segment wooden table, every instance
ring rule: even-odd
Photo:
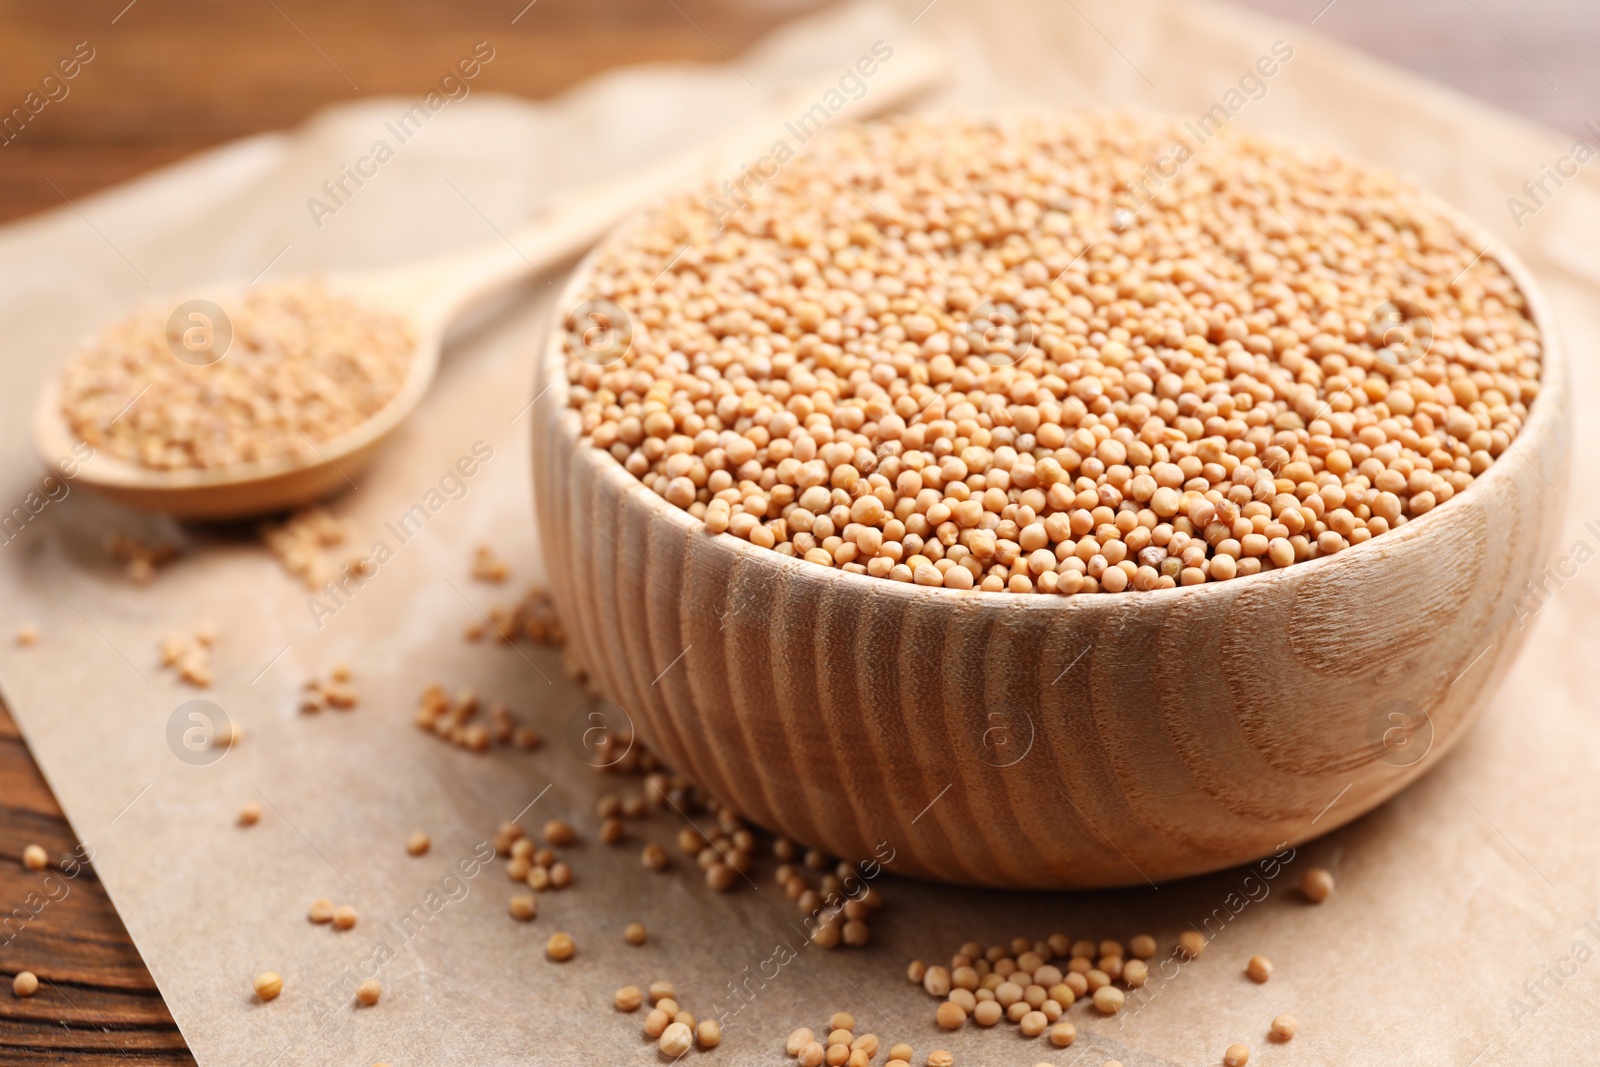
[[[741,51],[781,19],[814,5],[813,0],[540,0],[457,6],[438,0],[363,0],[335,5],[289,0],[223,5],[184,0],[94,0],[77,6],[0,1],[0,118],[82,40],[95,54],[71,81],[67,96],[48,105],[0,149],[0,220],[45,210],[230,138],[294,125],[323,106],[363,94],[417,94],[478,41],[490,40],[498,55],[478,89],[546,97],[604,68],[651,59],[712,61]],[[1418,0],[1402,5],[1373,0],[1244,0],[1245,4],[1314,29],[1555,127],[1579,134],[1600,86],[1600,70],[1589,58],[1600,43],[1600,27],[1569,1],[1527,10],[1509,0]],[[45,907],[0,953],[0,974],[35,969],[55,995],[25,1001],[0,990],[0,1062],[140,1065],[194,1062],[149,975],[97,879],[89,871],[72,880],[69,895]],[[0,709],[0,918],[41,888],[43,872],[25,871],[18,859],[25,844],[40,843],[54,856],[72,851],[75,838],[7,713]]]

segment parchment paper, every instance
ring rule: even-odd
[[[1600,680],[1593,644],[1600,570],[1571,561],[1576,541],[1600,549],[1600,476],[1580,469],[1557,560],[1564,578],[1530,621],[1539,632],[1475,733],[1409,793],[1269,872],[1240,870],[1157,888],[1073,895],[982,894],[886,879],[869,949],[828,954],[802,945],[793,908],[761,865],[754,888],[715,897],[680,858],[673,876],[648,875],[636,858],[643,839],[669,842],[679,823],[658,816],[615,851],[594,840],[593,797],[619,783],[592,773],[563,740],[580,697],[551,650],[464,644],[461,627],[538,579],[523,409],[554,278],[534,280],[511,309],[468,330],[450,346],[436,388],[374,469],[333,505],[363,547],[481,440],[494,455],[320,630],[299,587],[246,531],[186,530],[119,511],[77,489],[46,507],[0,549],[0,628],[38,622],[38,646],[0,645],[3,692],[201,1064],[658,1063],[636,1017],[611,1010],[615,987],[668,977],[697,1015],[728,1012],[718,1063],[780,1063],[785,1034],[847,1008],[886,1040],[954,1049],[961,1064],[1215,1063],[1233,1040],[1254,1045],[1253,1064],[1544,1064],[1592,1062],[1600,1015],[1599,729],[1587,702]],[[920,0],[888,7],[838,9],[729,64],[617,72],[544,106],[477,93],[446,108],[319,230],[304,204],[412,101],[376,100],[330,110],[298,131],[240,142],[0,232],[0,335],[5,338],[0,434],[0,499],[8,510],[39,485],[26,427],[35,393],[80,336],[134,303],[208,278],[368,266],[493,240],[557,191],[720,128],[796,78],[923,32],[951,48],[950,87],[928,106],[1010,104],[1127,107],[1196,116],[1219,102],[1279,39],[1295,52],[1231,121],[1399,169],[1477,217],[1528,261],[1553,298],[1575,367],[1580,452],[1600,443],[1592,409],[1600,322],[1600,185],[1585,169],[1517,228],[1505,201],[1569,148],[1561,139],[1320,41],[1308,31],[1203,3]],[[1021,1039],[1012,1027],[939,1035],[928,998],[901,977],[910,957],[941,960],[966,938],[1158,935],[1209,925],[1216,939],[1140,1010],[1106,1021],[1074,1008],[1081,1039],[1068,1051]],[[531,828],[560,815],[582,828],[575,889],[545,895],[537,922],[512,923],[503,864],[460,873],[498,823],[520,813]],[[431,680],[504,699],[550,738],[543,752],[472,755],[422,735],[410,722],[419,689]],[[239,747],[209,767],[175,759],[165,732],[175,707],[198,695],[216,702],[247,732]],[[216,620],[215,686],[196,693],[158,668],[159,635]],[[187,550],[146,589],[132,587],[99,546],[112,529],[176,538]],[[355,670],[359,710],[298,715],[297,686],[340,661]],[[360,1011],[328,988],[387,954],[381,1005]],[[514,563],[511,586],[491,589],[467,576],[470,548],[483,540]],[[344,935],[305,922],[306,905],[320,895],[357,906],[361,924]],[[1339,892],[1323,907],[1304,905],[1288,887],[1313,862],[1334,869]],[[579,957],[562,966],[543,959],[544,939],[558,928],[577,938]],[[286,976],[284,996],[264,1006],[251,997],[251,976],[269,968]],[[1266,1044],[1265,1029],[1280,1010],[1297,1016],[1301,1035],[1286,1047]],[[1258,989],[1241,976],[1250,954],[1272,957],[1277,976]],[[432,833],[433,852],[414,860],[400,846],[414,827]],[[620,928],[635,919],[651,929],[648,947],[624,946]],[[261,825],[241,831],[233,817],[246,800],[263,804]],[[25,966],[26,930],[5,957]]]

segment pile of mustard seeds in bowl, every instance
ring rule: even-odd
[[[1511,447],[1540,388],[1542,337],[1514,280],[1464,224],[1421,192],[1380,171],[1227,130],[1195,149],[1186,127],[1109,114],[992,119],[906,118],[831,130],[775,171],[742,177],[735,198],[710,185],[657,206],[598,251],[566,325],[568,393],[585,437],[672,505],[757,546],[831,568],[945,589],[1053,593],[1144,591],[1233,579],[1341,552],[1445,505]]]
[[[121,459],[157,470],[208,469],[244,464],[315,460],[318,446],[356,427],[396,397],[409,372],[416,343],[413,325],[405,317],[334,292],[315,280],[297,280],[245,290],[236,300],[195,318],[167,305],[150,305],[108,326],[72,358],[62,378],[58,402],[67,425],[78,438]]]

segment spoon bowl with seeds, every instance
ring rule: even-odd
[[[542,270],[557,268],[594,242],[634,207],[703,174],[739,175],[743,161],[768,150],[793,115],[807,113],[839,81],[836,73],[788,91],[725,135],[556,201],[528,225],[486,248],[414,264],[274,283],[223,282],[193,287],[163,304],[146,307],[99,332],[41,393],[32,426],[36,452],[48,466],[74,468],[73,480],[129,506],[199,520],[233,520],[301,506],[353,486],[387,440],[423,399],[434,378],[447,328],[462,313]],[[846,103],[834,122],[900,107],[938,82],[945,60],[934,47],[908,42],[878,71],[869,94]]]

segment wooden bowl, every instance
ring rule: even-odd
[[[605,452],[580,444],[579,416],[569,408],[560,321],[541,357],[533,443],[537,514],[553,590],[576,654],[605,696],[629,713],[640,735],[670,764],[761,825],[853,861],[892,855],[891,870],[955,883],[1059,889],[1152,883],[1232,866],[1323,834],[1373,809],[1425,773],[1461,737],[1505,675],[1527,633],[1521,599],[1546,560],[1563,504],[1570,419],[1566,368],[1545,298],[1518,260],[1493,252],[1521,288],[1545,340],[1542,390],[1515,445],[1466,490],[1415,521],[1334,556],[1221,583],[1150,592],[1066,597],[951,592],[825,569],[716,534],[648,489]],[[568,284],[556,315],[575,306],[592,270],[593,253]]]

